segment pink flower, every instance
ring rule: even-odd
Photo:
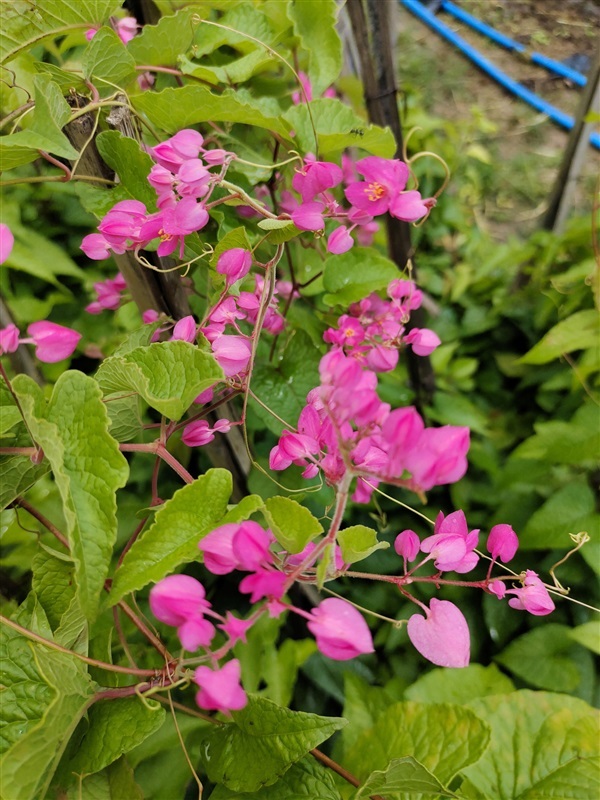
[[[356,169],[366,180],[352,183],[345,190],[346,197],[353,206],[372,216],[378,216],[388,211],[393,217],[412,222],[427,214],[429,209],[422,200],[418,191],[404,191],[409,174],[406,164],[398,160],[391,160],[373,156],[369,156],[355,163]]]
[[[234,283],[247,275],[252,265],[252,256],[251,252],[243,248],[234,248],[222,252],[217,261],[216,270],[218,273],[226,276],[228,285],[230,285]]]
[[[216,710],[227,714],[231,711],[243,709],[247,703],[247,696],[240,684],[241,672],[240,662],[236,659],[232,659],[221,668],[214,670],[206,666],[201,666],[196,669],[194,675],[194,680],[201,689],[196,695],[196,701],[198,706],[206,710]]]
[[[323,216],[324,204],[316,201],[314,202],[308,202],[300,204],[291,214],[292,220],[299,230],[312,231],[322,230],[325,225]]]
[[[312,620],[308,622],[308,628],[315,637],[318,649],[326,656],[335,660],[348,660],[362,654],[374,652],[374,648],[370,631],[363,617],[350,603],[338,598],[329,598],[322,601],[319,606],[313,609],[311,613]]]
[[[417,534],[411,530],[404,530],[395,538],[394,547],[397,553],[407,561],[413,561],[416,557],[420,548],[420,540]]]
[[[233,553],[237,560],[239,569],[251,571],[257,570],[266,563],[270,563],[272,559],[269,548],[274,537],[257,523],[252,521],[246,521],[239,524],[233,538],[232,545]]]
[[[19,337],[20,333],[17,327],[12,323],[0,331],[0,354],[5,353],[11,353],[17,350],[19,343]]]
[[[116,26],[116,32],[123,43],[126,44],[135,37],[138,28],[137,21],[134,17],[126,17],[117,21]]]
[[[267,570],[260,568],[255,572],[248,575],[242,580],[239,586],[240,592],[250,594],[250,601],[254,603],[263,598],[274,598],[279,600],[283,596],[286,580],[286,575],[280,571]]]
[[[207,569],[214,574],[220,575],[227,574],[235,570],[239,564],[233,550],[233,539],[239,527],[237,523],[228,523],[217,528],[199,541],[198,546],[204,555],[204,563]]]
[[[0,224],[0,264],[4,263],[9,257],[14,245],[14,237],[9,227],[5,224]]]
[[[512,594],[516,596],[509,600],[509,606],[519,610],[525,610],[534,615],[539,616],[543,616],[551,613],[556,608],[546,588],[535,572],[530,570],[526,570],[525,577],[522,581],[522,588],[510,589],[506,591],[506,594]]]
[[[432,598],[426,619],[419,614],[412,615],[408,621],[407,631],[412,644],[424,658],[439,666],[446,667],[460,668],[468,666],[470,655],[470,637],[467,623],[462,613],[453,603]]]
[[[499,558],[503,563],[507,563],[512,560],[517,551],[519,544],[518,538],[512,527],[507,524],[500,524],[492,527],[486,545],[488,551],[494,560]]]
[[[353,248],[354,242],[348,230],[345,226],[340,226],[333,231],[329,236],[327,242],[327,251],[334,254],[342,254]]]
[[[184,649],[193,652],[201,646],[208,646],[213,638],[215,631],[212,624],[203,618],[203,613],[210,608],[210,603],[205,600],[205,592],[203,586],[196,579],[186,575],[171,575],[162,580],[151,589],[149,599],[150,608],[154,616],[162,622],[171,626],[177,627],[179,638]]]
[[[179,340],[191,343],[195,342],[196,338],[197,323],[192,315],[188,315],[177,322],[172,330],[171,340]]]
[[[467,521],[463,512],[459,510],[445,517],[440,511],[434,529],[434,535],[426,538],[421,544],[421,551],[430,554],[436,568],[441,571],[455,571],[459,573],[466,573],[473,569],[478,562],[479,556],[473,551],[478,542],[478,530],[468,531]]]
[[[157,163],[164,167],[172,172],[176,173],[183,162],[191,159],[198,158],[204,140],[200,133],[191,129],[185,129],[180,131],[172,137],[151,149],[150,153]]]
[[[423,431],[416,446],[406,454],[404,466],[412,475],[411,484],[418,490],[427,491],[434,486],[456,482],[464,476],[468,466],[466,456],[470,442],[470,433],[467,427],[447,426],[436,428],[428,428]]]
[[[205,445],[214,440],[214,434],[207,420],[199,420],[189,424],[184,428],[182,436],[182,442],[189,447],[196,447]]]
[[[183,252],[185,244],[185,236],[197,231],[204,227],[210,218],[204,206],[192,197],[185,197],[173,207],[168,207],[149,218],[141,227],[139,234],[142,240],[149,241],[157,237],[161,239],[157,252],[160,257],[170,255],[179,245],[179,257],[183,259]]]
[[[48,321],[39,321],[29,325],[27,330],[36,347],[36,356],[41,362],[54,363],[70,357],[74,352],[82,336],[76,331]]]
[[[296,172],[293,178],[292,183],[294,190],[300,194],[304,203],[310,202],[319,194],[338,185],[342,181],[343,175],[341,168],[335,164],[328,162],[311,161],[306,160],[302,169]]]
[[[246,642],[246,636],[247,632],[255,622],[251,620],[243,620],[236,617],[229,611],[226,614],[226,620],[224,623],[217,626],[226,633],[229,638],[231,643],[235,643],[238,641]]]
[[[410,344],[414,353],[420,356],[429,356],[441,343],[441,341],[435,332],[428,329],[420,329],[414,328],[405,336],[403,340],[405,344]]]
[[[232,377],[244,371],[247,366],[251,356],[251,345],[248,339],[242,336],[234,335],[219,335],[212,343],[212,348],[215,358],[223,370],[226,377]]]
[[[110,244],[102,234],[95,233],[85,236],[82,241],[80,247],[87,257],[93,260],[102,260],[108,258],[110,255]]]

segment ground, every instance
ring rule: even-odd
[[[509,227],[526,233],[538,227],[559,168],[569,134],[503,89],[452,46],[400,6],[395,13],[399,32],[399,85],[416,85],[424,91],[429,111],[446,120],[463,123],[479,111],[491,125],[482,124],[478,142],[492,154],[498,168],[494,190],[487,193],[478,217],[500,239]],[[600,3],[596,0],[454,0],[457,5],[528,48],[560,61],[575,55],[584,55],[592,62],[600,34]],[[442,20],[502,70],[558,108],[572,115],[577,115],[582,89],[534,65],[528,60],[505,50],[443,12],[439,12]],[[590,146],[574,202],[575,210],[582,212],[592,210],[600,164],[600,153]]]

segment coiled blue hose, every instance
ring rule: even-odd
[[[492,77],[504,88],[564,128],[570,130],[575,124],[572,117],[546,101],[538,95],[524,87],[505,73],[489,60],[482,55],[419,2],[415,0],[399,0],[403,6],[457,48],[482,70]],[[590,144],[600,151],[600,134],[593,132],[590,136]]]

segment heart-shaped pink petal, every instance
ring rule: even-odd
[[[438,666],[460,668],[468,666],[470,655],[470,636],[467,623],[462,613],[453,603],[433,598],[430,603],[430,610],[426,618],[418,614],[413,615],[408,621],[407,633],[412,643],[421,655]]]

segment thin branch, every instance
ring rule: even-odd
[[[23,497],[18,497],[10,504],[13,506],[19,506],[29,513],[32,516],[44,527],[57,538],[56,539],[69,551],[70,547],[68,540],[60,530],[51,522],[27,501]]]

